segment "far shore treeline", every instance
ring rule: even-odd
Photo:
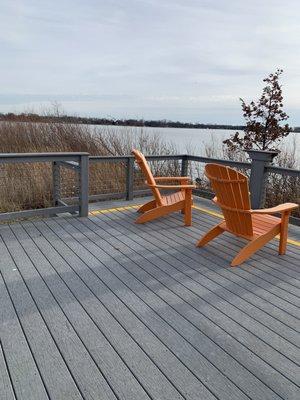
[[[41,115],[33,113],[22,113],[18,114],[12,113],[0,113],[0,121],[33,122],[50,122],[73,123],[79,124],[100,125],[130,126],[143,127],[158,127],[163,128],[167,127],[178,128],[211,129],[243,130],[244,126],[238,125],[216,124],[193,123],[167,120],[155,120],[133,119],[122,119],[106,118],[84,117],[65,115],[60,114],[58,115]]]
[[[60,114],[58,115],[51,114],[41,115],[34,113],[22,113],[18,114],[12,113],[0,113],[0,121],[32,122],[51,122],[70,123],[96,125],[132,126],[141,127],[173,128],[202,129],[242,130],[244,130],[245,126],[241,125],[220,124],[204,123],[196,123],[175,121],[165,120],[167,119],[159,120],[129,119],[100,118],[92,117],[85,117],[65,115]],[[295,127],[290,129],[295,132],[300,132],[300,127]]]

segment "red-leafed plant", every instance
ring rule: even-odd
[[[283,104],[282,87],[279,83],[279,78],[283,71],[282,69],[277,69],[275,73],[272,73],[262,81],[266,83],[260,98],[257,102],[252,101],[248,104],[241,98],[243,114],[246,122],[246,126],[243,133],[237,132],[228,139],[223,142],[227,146],[229,150],[247,149],[274,150],[279,142],[290,133],[291,129],[287,123],[283,123],[290,117],[282,110]]]

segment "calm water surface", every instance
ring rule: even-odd
[[[214,156],[221,156],[222,142],[236,132],[232,130],[208,129],[195,129],[173,128],[131,127],[113,126],[103,127],[105,129],[111,129],[115,132],[119,132],[121,133],[127,130],[139,134],[142,128],[146,132],[159,135],[164,141],[171,142],[176,146],[178,153],[190,153],[201,156],[207,155],[205,149],[209,148],[214,151]],[[286,149],[290,152],[295,149],[296,158],[300,161],[300,133],[290,133],[290,135],[283,140],[280,146],[282,150]]]

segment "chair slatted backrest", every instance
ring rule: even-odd
[[[249,192],[248,178],[243,174],[229,167],[217,164],[207,164],[205,168],[205,173],[211,183],[212,188],[216,195],[217,199],[217,204],[221,207],[228,229],[237,235],[246,236],[253,236],[253,230],[251,214],[244,211],[250,210],[251,206]]]
[[[155,185],[156,183],[152,173],[148,164],[145,157],[139,150],[134,149],[133,148],[132,153],[135,157],[136,161],[141,169],[144,175],[145,175],[146,181],[149,185]],[[162,198],[160,192],[157,188],[151,187],[152,192],[154,197],[156,201],[159,206],[163,205]]]

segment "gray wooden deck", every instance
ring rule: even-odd
[[[229,261],[240,246],[241,241],[225,234],[204,248],[195,248],[196,239],[218,220],[215,216],[197,210],[193,210],[194,226],[189,228],[182,226],[182,216],[178,214],[142,226],[134,224],[135,208],[98,212],[88,218],[62,217],[0,226],[0,340],[0,400],[69,400],[84,399],[95,400],[192,399],[197,400],[300,399],[300,334],[300,246],[289,244],[287,256],[278,257],[276,252],[277,242],[272,242],[241,267],[229,268]],[[92,209],[118,207],[122,202],[95,204]],[[300,228],[292,228],[292,239],[299,240]]]

